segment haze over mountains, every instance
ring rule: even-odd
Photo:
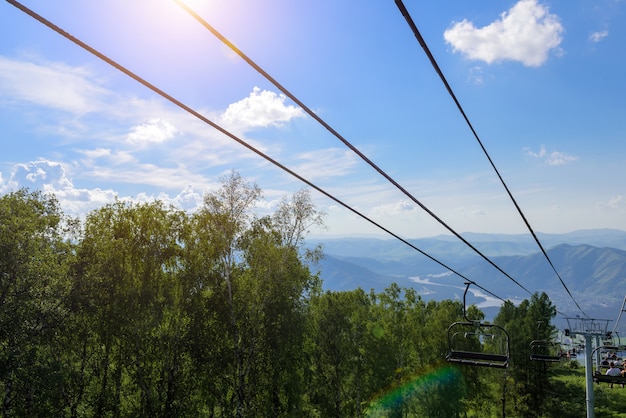
[[[465,280],[398,240],[367,238],[343,238],[312,241],[323,245],[325,257],[317,267],[323,280],[324,289],[331,290],[373,289],[378,292],[395,282],[403,287],[413,287],[426,300],[436,300],[462,298]],[[626,231],[607,229],[584,230],[563,234],[536,234],[567,288],[586,314],[596,318],[617,319],[626,293]],[[466,233],[463,237],[527,290],[531,292],[547,292],[560,313],[573,316],[581,313],[530,234],[511,235]],[[529,298],[530,294],[500,272],[464,243],[454,236],[437,236],[430,238],[407,240],[418,248],[501,298],[509,298],[517,301]],[[501,301],[470,287],[472,295],[468,297],[468,303],[474,303],[491,314],[499,308]]]

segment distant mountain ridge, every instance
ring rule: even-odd
[[[324,247],[325,257],[317,267],[327,290],[349,290],[360,287],[367,291],[371,289],[381,291],[394,281],[404,287],[414,287],[426,299],[458,298],[462,293],[463,279],[398,240],[365,238],[343,238],[316,241]],[[626,293],[626,231],[608,229],[575,231],[565,234],[537,234],[538,238],[567,288],[584,309],[595,311],[619,309]],[[495,263],[499,267],[530,291],[545,291],[558,306],[575,311],[575,306],[534,240],[529,234],[514,235],[466,233],[462,236]],[[526,299],[530,295],[506,277],[453,235],[410,240],[411,244],[473,281],[504,298]]]

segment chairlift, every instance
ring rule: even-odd
[[[562,356],[557,349],[560,346],[557,343],[544,340],[533,340],[530,344],[530,360],[534,361],[553,362],[558,362],[561,360]]]
[[[466,307],[466,296],[470,285],[467,281],[463,301],[463,314],[466,322],[455,322],[448,327],[447,333],[449,350],[446,359],[448,362],[475,366],[479,366],[495,368],[507,368],[509,364],[510,356],[509,348],[510,342],[509,336],[505,329],[495,324],[483,323],[477,320],[471,320],[467,318]],[[466,347],[476,347],[478,344],[482,350],[488,347],[489,351],[470,350]],[[489,344],[484,343],[489,339]]]
[[[605,333],[602,343],[603,346],[613,346],[615,345],[612,331],[609,331]]]

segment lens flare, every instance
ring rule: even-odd
[[[439,389],[444,391],[450,396],[451,392],[455,396],[462,397],[463,393],[457,389],[462,376],[458,368],[452,367],[448,365],[435,369],[425,374],[416,375],[409,378],[403,383],[392,388],[379,395],[376,399],[372,400],[366,412],[366,416],[371,417],[384,417],[388,415],[388,411],[397,407],[408,398]],[[453,386],[454,390],[450,390]]]

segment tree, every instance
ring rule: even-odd
[[[161,202],[135,204],[118,201],[93,212],[87,217],[76,264],[74,291],[78,297],[75,306],[77,315],[83,315],[84,335],[93,344],[87,348],[91,354],[88,365],[91,377],[88,389],[88,408],[96,415],[170,416],[184,411],[188,394],[184,383],[188,357],[185,351],[188,320],[181,306],[187,292],[178,279],[181,253],[179,231],[184,230],[186,217],[179,211],[164,207]]]
[[[386,371],[387,384],[394,389],[395,397],[382,406],[378,405],[370,409],[372,416],[384,416],[395,417],[412,416],[455,417],[464,409],[463,400],[467,390],[465,380],[457,368],[449,368],[448,377],[444,379],[434,379],[429,382],[415,381],[417,376],[432,373],[433,369],[443,368],[444,361],[448,348],[446,331],[449,325],[462,318],[462,307],[460,303],[447,300],[441,302],[429,301],[426,305],[413,289],[402,289],[396,284],[392,284],[378,298],[380,302],[377,306],[385,340],[388,345],[386,363],[393,366]],[[479,313],[472,310],[472,314],[478,317]],[[450,397],[449,393],[454,393],[455,397]]]
[[[549,377],[546,371],[546,365],[539,362],[529,362],[531,340],[538,340],[551,341],[555,329],[551,324],[551,320],[556,314],[556,309],[546,294],[542,292],[541,294],[534,293],[530,300],[525,300],[517,306],[507,300],[494,320],[495,323],[505,328],[510,336],[511,363],[509,372],[514,386],[506,389],[512,401],[506,404],[514,408],[513,413],[519,416],[536,416],[543,412],[549,385]]]
[[[203,208],[198,213],[198,220],[207,230],[205,236],[209,239],[213,254],[219,262],[214,265],[215,271],[221,280],[226,290],[225,298],[228,311],[229,334],[226,338],[232,343],[232,370],[231,383],[233,390],[233,400],[236,417],[243,416],[247,405],[246,386],[245,349],[241,346],[242,340],[238,323],[239,318],[235,301],[236,283],[240,268],[238,264],[241,253],[239,241],[249,226],[253,216],[252,210],[256,202],[261,196],[261,191],[258,186],[246,182],[238,173],[233,171],[230,176],[222,178],[222,187],[215,192],[205,195]]]
[[[56,200],[53,196],[23,189],[0,197],[0,391],[2,395],[2,416],[31,416],[58,415],[63,409],[63,372],[57,353],[60,340],[58,336],[64,325],[66,318],[63,302],[69,291],[66,275],[68,266],[67,262],[72,253],[72,247],[65,238],[68,226]]]
[[[259,187],[242,179],[238,173],[233,172],[222,180],[219,190],[205,195],[203,208],[191,217],[190,230],[185,236],[184,249],[186,256],[183,278],[193,284],[194,292],[192,296],[203,309],[194,314],[191,326],[193,334],[214,339],[212,347],[192,346],[193,358],[204,362],[198,366],[206,383],[205,393],[212,399],[210,409],[226,416],[294,416],[301,404],[302,371],[301,354],[307,305],[306,297],[317,284],[317,278],[310,272],[303,259],[316,259],[317,251],[301,251],[304,237],[311,225],[322,223],[322,216],[315,209],[306,190],[299,191],[290,199],[283,199],[277,211],[272,217],[257,218],[253,211],[261,193]]]
[[[382,361],[373,357],[386,351],[373,351],[377,341],[385,341],[371,325],[372,299],[360,289],[348,292],[327,292],[314,296],[311,302],[307,348],[310,384],[308,389],[309,397],[320,415],[326,417],[363,416],[365,404],[381,386],[380,381],[373,385],[372,378],[376,374],[375,363]]]

